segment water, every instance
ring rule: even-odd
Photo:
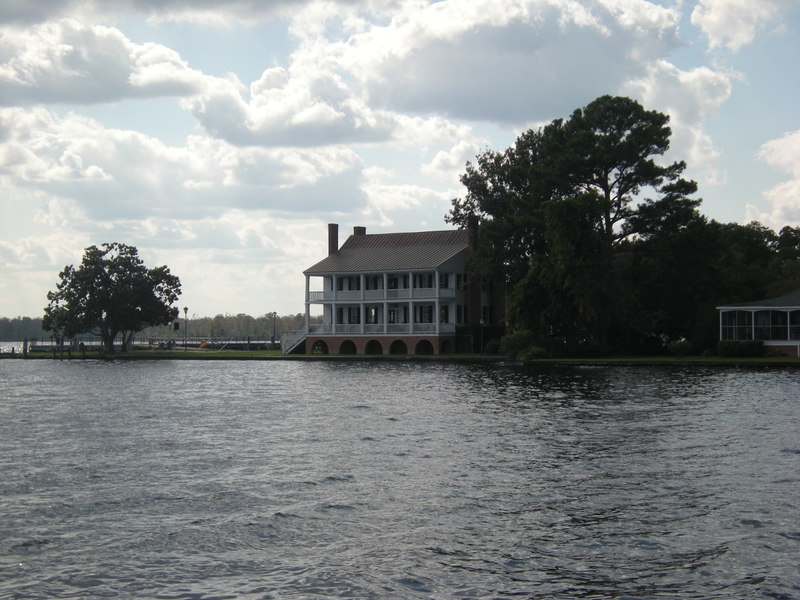
[[[160,599],[285,598],[800,598],[800,434],[800,374],[792,370],[730,370],[670,368],[530,368],[426,363],[312,362],[122,362],[1,360],[0,365],[0,598],[156,598]]]

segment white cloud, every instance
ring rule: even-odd
[[[237,23],[252,23],[262,21],[288,10],[297,9],[298,5],[306,4],[315,0],[98,0],[19,0],[0,4],[0,23],[19,24],[37,23],[77,13],[94,18],[114,19],[133,14],[141,14],[155,22],[175,21],[201,24],[226,25]],[[344,0],[342,4],[358,4],[361,2]]]
[[[204,92],[182,102],[183,106],[190,111],[210,134],[224,139],[236,145],[291,146],[297,147],[385,141],[390,138],[396,125],[394,116],[386,112],[371,110],[359,100],[336,74],[318,71],[275,67],[265,70],[261,78],[250,86],[250,101],[246,102],[237,86],[223,84],[208,86]]]
[[[730,96],[732,87],[730,80],[726,75],[706,67],[699,67],[685,72],[665,61],[656,61],[648,67],[646,77],[630,82],[626,85],[627,92],[640,99],[647,108],[660,110],[670,115],[670,124],[673,134],[671,141],[671,154],[681,160],[685,160],[691,170],[702,173],[707,183],[720,183],[726,175],[719,172],[718,161],[721,154],[704,128],[707,121]]]
[[[362,163],[354,151],[340,146],[306,149],[237,148],[223,141],[192,135],[184,147],[170,147],[151,137],[131,131],[107,129],[95,121],[71,113],[61,120],[42,108],[30,109],[0,109],[0,155],[5,159],[0,165],[0,180],[8,187],[38,187],[54,196],[75,199],[90,220],[145,218],[152,213],[172,215],[192,214],[198,216],[233,207],[272,207],[288,212],[301,211],[314,207],[321,211],[331,210],[344,198],[353,205],[364,201],[359,188]]]
[[[463,140],[458,143],[448,150],[442,150],[438,151],[430,162],[422,166],[422,172],[446,181],[450,181],[454,185],[458,184],[460,175],[464,172],[465,166],[468,161],[473,161],[480,151],[479,145],[471,141]]]
[[[700,0],[691,15],[691,22],[702,29],[709,39],[709,46],[713,48],[725,46],[733,52],[752,42],[758,30],[769,24],[777,23],[782,14],[792,8],[793,0]]]
[[[410,4],[387,25],[376,24],[364,32],[353,35],[345,46],[332,47],[330,53],[341,66],[359,79],[371,104],[389,110],[418,114],[442,114],[454,118],[513,123],[551,118],[563,113],[564,108],[582,105],[601,93],[617,90],[628,78],[642,75],[643,59],[666,54],[676,44],[678,13],[643,0],[592,0],[580,4],[566,0],[452,0],[428,5]]]
[[[64,19],[21,30],[7,29],[0,38],[0,105],[29,105],[39,103],[87,104],[113,101],[128,97],[183,96],[198,92],[214,80],[190,68],[173,50],[157,44],[138,45],[131,42],[117,29],[100,25],[88,26],[72,19]]]
[[[779,228],[788,224],[796,226],[800,225],[800,131],[795,131],[782,137],[763,144],[758,153],[760,159],[788,174],[791,178],[762,193],[771,206],[771,211],[767,213],[760,213],[752,206],[748,206],[748,215],[774,227]]]

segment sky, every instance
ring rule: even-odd
[[[479,152],[509,148],[520,133],[569,115],[603,94],[624,95],[671,116],[672,146],[662,162],[687,161],[687,176],[698,182],[702,214],[722,222],[760,222],[775,230],[800,223],[800,0],[26,0],[0,3],[0,316],[40,316],[64,266],[79,263],[86,247],[112,241],[136,246],[147,267],[165,264],[182,280],[181,306],[192,316],[304,312],[305,270],[327,254],[327,222],[340,224],[340,244],[356,225],[375,233],[446,229],[451,200],[465,194],[458,177]]]

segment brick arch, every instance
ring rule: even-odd
[[[338,354],[357,354],[358,350],[355,342],[349,339],[345,339],[340,343],[339,347]]]
[[[414,350],[414,354],[419,355],[431,355],[435,354],[435,348],[433,344],[429,339],[423,338],[416,343]]]
[[[369,355],[382,355],[384,351],[381,342],[373,339],[367,342],[364,348],[364,354]]]
[[[408,347],[405,341],[399,339],[395,339],[391,344],[389,348],[389,353],[395,355],[408,355]]]
[[[322,340],[316,340],[311,347],[311,354],[320,354],[325,355],[329,354],[329,348],[326,342]]]

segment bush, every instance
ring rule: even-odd
[[[668,344],[667,347],[670,353],[676,356],[685,356],[690,355],[693,351],[693,344],[684,338],[677,340],[673,341]]]
[[[763,341],[759,340],[751,341],[719,341],[717,348],[717,354],[721,357],[760,357],[764,356],[764,348]]]
[[[536,339],[532,332],[525,330],[520,330],[505,335],[501,340],[499,349],[501,353],[513,360],[530,360],[547,357],[547,352],[542,348],[536,344]]]
[[[496,339],[492,339],[488,342],[487,342],[484,348],[484,353],[490,355],[495,355],[500,353],[500,342]]]

